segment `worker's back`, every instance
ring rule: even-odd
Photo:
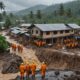
[[[42,64],[41,67],[41,71],[46,71],[47,66],[45,65],[47,64]]]
[[[34,70],[36,70],[36,64],[32,64],[31,67],[32,72]]]
[[[25,71],[25,66],[24,65],[20,65],[20,72],[24,73]]]

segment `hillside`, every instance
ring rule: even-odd
[[[26,15],[30,13],[30,11],[33,11],[35,14],[37,10],[42,10],[46,8],[48,6],[46,5],[37,5],[32,7],[31,7],[27,9],[22,10],[16,13],[16,15]]]
[[[71,8],[72,11],[75,15],[76,13],[79,14],[80,12],[80,1],[71,1],[73,2],[64,3],[63,5],[65,10],[69,8]],[[55,4],[57,5],[52,5],[43,10],[44,13],[53,13],[54,11],[59,9],[60,5],[61,4]]]
[[[26,15],[30,13],[30,11],[33,11],[35,14],[37,10],[41,10],[42,12],[43,13],[50,14],[54,12],[54,11],[59,9],[60,5],[61,4],[56,4],[54,5],[49,6],[43,5],[38,5],[31,7],[27,9],[22,10],[16,13],[16,15]],[[71,8],[71,9],[74,15],[75,14],[80,14],[80,1],[71,1],[73,2],[64,3],[63,5],[65,10],[69,8]]]

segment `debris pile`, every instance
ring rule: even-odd
[[[8,57],[4,60],[6,61],[3,66],[2,73],[4,74],[11,73],[15,73],[19,71],[19,67],[22,62],[23,62],[22,58],[16,55],[7,54],[9,55],[5,57]]]
[[[57,69],[80,69],[80,56],[74,55],[64,54],[60,52],[53,51],[49,51],[44,49],[38,49],[36,52],[36,54],[38,58],[41,62],[45,61],[47,64],[49,68],[50,70],[50,68]]]

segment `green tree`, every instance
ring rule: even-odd
[[[1,12],[0,15],[0,20],[1,22],[3,18]]]
[[[0,2],[0,7],[1,11],[5,9],[5,7],[3,3],[4,2]]]
[[[33,19],[34,17],[33,11],[31,11],[30,14],[30,18]]]
[[[67,10],[67,15],[68,17],[72,17],[72,12],[70,8]]]
[[[63,16],[64,14],[65,13],[63,4],[60,4],[59,13],[60,16]]]
[[[7,13],[6,15],[6,11],[3,11],[3,16],[6,17]]]
[[[8,46],[8,44],[5,38],[6,37],[4,37],[0,35],[0,52],[3,52],[7,50]]]
[[[13,24],[12,23],[9,17],[7,17],[4,25],[6,29],[7,28],[11,28],[9,27]]]
[[[55,10],[53,14],[55,15],[53,16],[57,16],[57,11]]]
[[[41,10],[37,10],[37,18],[40,19],[42,18]]]

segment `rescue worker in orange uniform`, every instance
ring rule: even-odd
[[[16,53],[17,46],[18,45],[14,44],[14,50]]]
[[[35,80],[35,74],[36,68],[36,64],[33,62],[30,67],[31,68],[32,76],[32,80]]]
[[[45,78],[45,75],[47,67],[45,63],[43,62],[41,66],[41,70],[42,80],[46,79]]]
[[[21,46],[21,53],[23,53],[23,46]]]
[[[17,46],[18,52],[20,52],[20,45]]]
[[[23,46],[19,45],[18,46],[18,51],[19,53],[23,53]]]
[[[24,80],[24,76],[25,70],[25,65],[23,63],[21,64],[19,70],[20,68],[20,79],[23,80]]]
[[[12,43],[11,47],[12,49],[12,53],[15,53],[17,48],[17,45]]]
[[[29,79],[30,71],[31,71],[30,66],[28,63],[28,61],[25,67],[26,74],[26,78]]]

